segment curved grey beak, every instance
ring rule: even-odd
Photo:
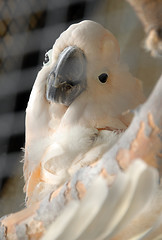
[[[84,54],[82,50],[75,46],[69,46],[63,50],[59,56],[57,61],[52,72],[49,75],[47,81],[46,93],[46,97],[48,101],[52,101],[58,103],[65,104],[63,105],[69,106],[86,88],[87,83],[86,80],[86,59]]]

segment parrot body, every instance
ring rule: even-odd
[[[46,53],[44,66],[38,74],[32,90],[26,112],[26,133],[24,175],[26,183],[25,187],[28,207],[23,210],[1,220],[0,235],[4,234],[7,239],[16,239],[69,240],[99,240],[104,239],[119,240],[141,239],[145,240],[162,239],[162,218],[161,214],[162,204],[162,185],[159,181],[158,169],[156,165],[150,166],[154,157],[160,151],[159,143],[160,129],[154,124],[152,115],[148,111],[149,107],[146,108],[148,101],[140,108],[129,129],[124,133],[131,121],[131,111],[144,101],[141,85],[139,81],[130,74],[126,66],[120,63],[118,43],[112,34],[100,25],[91,21],[84,21],[78,24],[71,25],[56,41],[52,49]],[[124,169],[121,160],[121,154],[123,162],[128,164]],[[145,114],[141,118],[143,110]],[[115,146],[109,151],[114,144]]]
[[[26,184],[25,189],[29,200],[35,191],[40,199],[40,192],[44,189],[48,190],[49,187],[56,188],[62,184],[80,167],[91,164],[100,159],[103,154],[114,144],[131,122],[131,114],[122,115],[128,110],[133,109],[144,101],[142,90],[140,82],[129,73],[128,68],[120,63],[120,52],[118,43],[114,36],[107,30],[97,23],[90,21],[84,21],[80,23],[71,25],[65,32],[64,31],[56,41],[52,49],[46,53],[44,66],[38,74],[32,90],[28,105],[26,112],[26,135],[25,154],[24,173]]]

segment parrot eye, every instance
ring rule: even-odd
[[[43,63],[45,64],[49,62],[49,57],[47,53],[45,55],[44,62]]]
[[[45,53],[44,62],[43,60],[43,65],[48,65],[50,63],[52,56],[52,49],[49,50],[49,51]]]
[[[98,78],[100,81],[100,82],[105,83],[106,82],[108,78],[108,74],[107,73],[103,73],[99,75]]]

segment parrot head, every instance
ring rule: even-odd
[[[90,109],[94,112],[101,108],[105,114],[118,115],[122,112],[135,107],[142,101],[143,97],[141,93],[140,85],[138,80],[132,77],[126,67],[120,64],[120,50],[119,45],[115,37],[107,30],[99,24],[95,22],[86,20],[79,23],[71,25],[66,31],[61,34],[50,51],[45,54],[45,68],[47,66],[49,70],[46,82],[46,98],[48,102],[52,103],[62,104],[67,107],[77,101],[83,102],[87,102],[89,106],[93,99]]]
[[[118,129],[126,129],[130,122],[130,117],[126,118],[120,115],[129,109],[133,109],[143,102],[144,99],[140,82],[130,74],[127,67],[120,62],[120,50],[119,45],[115,37],[109,31],[99,24],[90,20],[86,20],[79,23],[71,25],[67,30],[63,32],[55,42],[52,48],[45,54],[44,65],[38,74],[32,90],[28,104],[26,118],[26,138],[35,136],[39,137],[39,135],[44,136],[49,134],[49,129],[54,130],[60,125],[70,125],[79,124],[88,127],[102,128],[108,126]]]
[[[46,93],[46,97],[48,101],[63,104],[68,106],[84,91],[86,91],[89,85],[96,87],[99,87],[95,84],[96,76],[97,76],[99,82],[103,84],[107,82],[108,77],[108,73],[107,64],[109,60],[112,64],[119,59],[119,47],[117,42],[114,36],[110,32],[105,30],[102,26],[94,22],[90,21],[84,21],[80,23],[71,25],[65,32],[64,31],[54,44],[53,49],[46,53],[45,58],[45,64],[51,64],[52,68],[47,78]]]

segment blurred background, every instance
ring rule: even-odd
[[[121,61],[127,63],[133,75],[142,80],[144,88],[145,95],[148,96],[159,77],[161,73],[162,60],[153,58],[142,48],[143,42],[145,36],[143,28],[134,11],[126,1],[110,0],[45,0],[13,0],[1,0],[0,3],[0,217],[6,214],[20,210],[25,206],[25,197],[23,191],[24,184],[21,159],[23,159],[23,153],[21,149],[24,145],[25,137],[24,133],[25,125],[25,111],[29,97],[30,92],[38,71],[40,70],[46,51],[50,49],[62,31],[63,31],[70,25],[85,19],[90,19],[99,22],[111,31],[115,35],[119,42],[121,49]]]

